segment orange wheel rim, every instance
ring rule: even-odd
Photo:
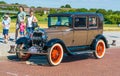
[[[103,42],[99,42],[97,46],[97,52],[98,56],[102,56],[104,52],[105,46],[104,48],[104,43]]]
[[[52,50],[51,54],[51,58],[54,63],[58,63],[60,60],[62,56],[62,48],[61,50],[60,46],[55,46]]]

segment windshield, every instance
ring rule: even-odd
[[[48,24],[49,22],[49,27],[54,26],[70,26],[70,17],[49,17],[49,21]]]

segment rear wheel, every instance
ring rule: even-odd
[[[95,48],[94,56],[99,59],[102,58],[103,58],[104,55],[106,50],[105,44],[103,40],[98,40],[98,41]]]
[[[55,44],[50,48],[47,50],[49,51],[48,58],[48,62],[51,63],[49,64],[53,66],[58,65],[60,64],[63,58],[63,46],[62,48],[61,44],[57,43]]]
[[[29,59],[31,56],[31,54],[29,53],[23,53],[22,51],[18,50],[16,50],[20,52],[16,52],[16,56],[21,60],[25,61]],[[22,50],[24,46],[24,44],[18,44],[17,47],[17,49],[21,49]]]

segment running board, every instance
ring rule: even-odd
[[[75,55],[80,54],[91,53],[93,53],[93,50],[88,50],[86,51],[74,52]]]

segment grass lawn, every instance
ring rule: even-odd
[[[16,24],[15,22],[12,22],[10,28],[9,32],[14,33],[15,32],[15,28]],[[39,23],[39,26],[42,28],[47,28],[47,23]],[[2,33],[2,26],[0,21],[0,33]]]
[[[110,25],[112,24],[104,24],[104,31],[120,31],[120,27],[119,27],[115,24]],[[10,28],[10,32],[13,33],[15,32],[15,22],[12,22]],[[47,28],[47,22],[42,22],[44,23],[39,22],[39,26],[42,28]],[[2,26],[0,21],[0,33],[2,33]]]
[[[103,27],[104,31],[120,31],[120,26],[119,28],[117,24],[104,24],[104,29]]]

